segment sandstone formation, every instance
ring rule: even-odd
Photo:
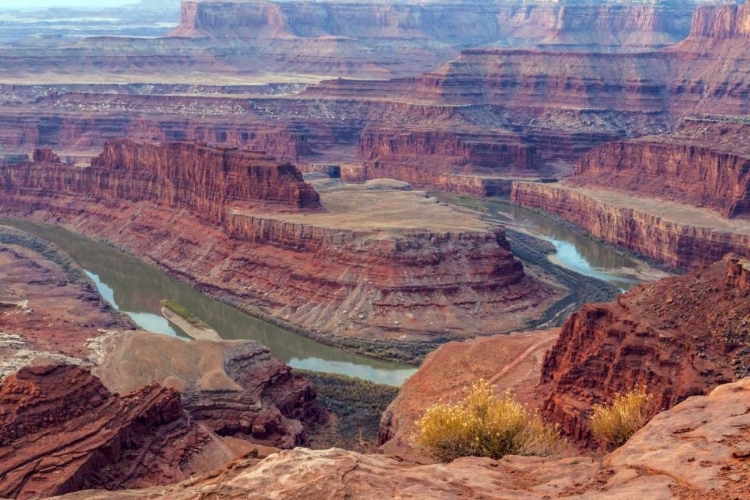
[[[592,403],[611,402],[615,393],[625,393],[641,383],[654,395],[650,414],[671,408],[692,395],[705,393],[714,387],[746,377],[750,363],[750,329],[747,325],[750,261],[728,256],[724,261],[684,277],[666,279],[652,284],[642,285],[619,298],[616,303],[587,305],[568,319],[555,346],[546,354],[542,370],[540,393],[547,394],[542,409],[548,419],[560,423],[564,432],[582,443],[588,438],[587,422]]]
[[[322,213],[318,196],[293,166],[277,164],[256,153],[220,150],[184,143],[159,146],[115,142],[88,169],[48,164],[15,165],[3,170],[3,214],[61,224],[81,233],[107,240],[152,263],[201,290],[244,309],[326,341],[373,352],[390,350],[393,341],[428,343],[416,353],[405,349],[399,356],[413,362],[441,339],[503,332],[523,327],[526,321],[539,315],[538,307],[554,301],[557,293],[525,275],[521,263],[513,258],[503,230],[417,192],[353,191],[349,188],[325,194]]]
[[[22,499],[54,496],[84,489],[123,489],[172,483],[186,478],[193,473],[210,471],[212,460],[231,460],[233,456],[215,442],[211,434],[197,425],[181,407],[179,393],[153,384],[122,396],[109,392],[98,379],[85,370],[69,365],[48,365],[25,368],[5,380],[0,388],[0,496]]]
[[[307,432],[314,425],[325,420],[326,415],[315,403],[315,392],[307,380],[293,373],[290,367],[270,357],[269,349],[257,342],[245,341],[216,341],[196,340],[189,342],[170,336],[139,332],[112,336],[107,339],[103,348],[106,354],[95,372],[109,389],[121,393],[131,392],[154,381],[180,392],[183,408],[199,423],[219,435],[233,437],[278,448],[290,448],[307,443]]]
[[[655,418],[618,451],[599,460],[580,457],[568,458],[506,457],[499,461],[475,458],[460,459],[450,464],[415,465],[404,462],[393,456],[365,455],[339,450],[314,451],[301,449],[283,452],[259,462],[251,459],[233,463],[217,474],[189,480],[178,485],[139,491],[115,492],[81,492],[63,497],[68,500],[111,500],[168,497],[176,500],[212,497],[231,499],[291,498],[328,499],[349,497],[374,500],[385,497],[447,499],[470,498],[539,500],[544,497],[583,500],[644,498],[659,500],[699,498],[717,500],[745,498],[749,492],[750,469],[747,462],[750,420],[750,381],[746,380],[716,388],[709,396],[694,397]]]
[[[681,269],[692,269],[711,264],[730,252],[750,257],[750,227],[745,220],[737,219],[727,220],[711,210],[671,202],[654,200],[598,189],[574,188],[564,185],[514,182],[510,200],[520,205],[540,209],[563,218],[584,229],[593,236],[659,262]]]
[[[689,205],[712,208],[728,218],[741,216],[750,210],[750,155],[721,150],[715,147],[693,142],[668,142],[664,140],[639,139],[634,141],[610,143],[598,147],[583,156],[578,163],[571,184],[619,190],[642,196],[670,199]]]

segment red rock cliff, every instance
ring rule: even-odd
[[[113,395],[88,371],[72,366],[26,367],[5,380],[0,388],[0,496],[22,499],[53,496],[85,489],[119,489],[168,484],[186,478],[190,472],[189,462],[209,440],[209,435],[194,423],[181,407],[179,393],[153,384],[125,396]]]
[[[561,424],[564,431],[582,443],[589,438],[587,421],[593,403],[611,402],[615,394],[629,391],[639,384],[645,384],[654,396],[651,413],[671,408],[691,395],[708,393],[715,386],[746,377],[750,363],[750,327],[747,323],[750,306],[747,283],[749,262],[735,257],[729,257],[719,263],[686,276],[643,285],[620,297],[616,303],[587,305],[568,319],[555,346],[546,354],[543,366],[540,390],[548,395],[542,409],[546,417]]]
[[[719,150],[706,144],[643,139],[634,141],[609,143],[596,148],[581,157],[571,180],[572,185],[593,186],[624,191],[639,195],[670,199],[691,205],[709,207],[730,218],[747,213],[750,208],[750,155],[737,154]]]
[[[750,5],[728,5],[724,6],[707,6],[696,9],[694,15],[689,37],[698,38],[710,38],[719,39],[742,38],[750,38]]]
[[[128,141],[115,141],[107,144],[103,153],[93,160],[91,168],[78,168],[58,164],[42,163],[7,167],[0,188],[7,193],[30,195],[34,194],[40,199],[53,195],[75,195],[126,201],[147,201],[168,207],[191,210],[204,220],[219,224],[223,222],[230,207],[250,207],[265,206],[272,210],[321,210],[319,197],[312,187],[303,182],[300,172],[290,164],[279,165],[266,154],[214,148],[195,143],[173,143],[161,145],[139,144]]]

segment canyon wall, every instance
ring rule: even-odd
[[[588,422],[592,403],[611,402],[616,393],[624,393],[641,384],[654,396],[649,409],[650,415],[669,409],[691,396],[706,393],[718,385],[748,376],[748,343],[750,339],[750,330],[743,325],[749,312],[747,283],[749,262],[736,257],[729,257],[723,261],[684,277],[672,278],[641,286],[619,297],[616,303],[587,305],[571,316],[563,327],[556,345],[545,354],[539,391],[546,394],[542,411],[548,419],[561,424],[563,431],[581,443],[589,439]]]
[[[203,220],[219,224],[224,222],[229,206],[246,207],[266,206],[276,210],[321,210],[319,197],[312,187],[304,183],[298,170],[293,165],[279,165],[272,158],[260,153],[211,148],[197,143],[170,143],[161,146],[135,143],[123,140],[108,143],[103,153],[92,161],[92,167],[79,168],[55,163],[38,163],[14,165],[5,168],[1,189],[9,195],[36,196],[41,200],[51,196],[88,196],[113,200],[148,201],[176,209],[187,209],[198,213]]]
[[[461,219],[455,229],[402,228],[384,215],[382,225],[360,229],[340,225],[348,213],[327,215],[316,195],[292,166],[279,165],[258,154],[209,148],[197,144],[138,145],[128,142],[114,142],[87,168],[45,163],[4,167],[0,175],[4,215],[63,225],[79,233],[110,242],[203,291],[267,319],[326,342],[357,349],[378,342],[377,351],[390,347],[390,332],[400,332],[405,342],[430,343],[438,339],[517,329],[555,294],[551,289],[525,276],[522,264],[513,257],[502,228],[488,226],[467,215],[457,214],[418,193],[407,193],[417,211],[424,204],[433,205],[442,216]],[[397,356],[413,362],[415,354],[406,348]],[[341,200],[359,195],[343,193]],[[267,205],[261,196],[268,196],[273,203]]]
[[[625,191],[633,194],[673,200],[690,205],[710,208],[729,218],[745,214],[750,208],[750,156],[723,151],[709,145],[695,142],[672,142],[667,139],[655,138],[651,140],[644,139],[626,142],[609,143],[598,147],[582,156],[577,165],[570,183],[574,185]]]
[[[467,132],[442,130],[382,129],[372,127],[365,130],[360,137],[358,147],[358,156],[366,161],[362,169],[352,169],[345,178],[351,180],[365,180],[379,178],[393,178],[405,181],[417,186],[428,186],[449,191],[484,196],[509,193],[510,183],[491,177],[507,175],[540,175],[546,172],[542,157],[533,146],[526,144],[517,134],[498,132]]]
[[[223,38],[346,37],[370,41],[397,38],[405,40],[421,40],[425,48],[437,43],[458,47],[477,46],[488,44],[599,45],[607,48],[659,46],[674,43],[688,35],[693,4],[689,2],[682,6],[604,4],[600,5],[578,5],[568,2],[550,2],[525,5],[518,2],[487,2],[464,0],[445,2],[353,2],[349,3],[323,2],[309,3],[287,2],[270,2],[239,4],[235,2],[182,2],[182,23],[167,36],[174,37],[214,37]]]
[[[750,38],[750,5],[726,5],[717,7],[701,7],[696,9],[692,22],[689,36],[692,38],[702,38],[725,39],[736,38],[740,37],[745,38]]]
[[[602,202],[578,192],[553,185],[536,184],[519,182],[513,185],[511,199],[516,204],[539,209],[559,216],[583,228],[593,236],[673,267],[687,269],[708,265],[721,259],[726,253],[733,252],[745,256],[750,256],[750,234],[746,234],[672,222],[637,208],[625,208]]]

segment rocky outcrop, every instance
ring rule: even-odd
[[[385,453],[424,460],[419,449],[415,449],[416,422],[432,404],[438,401],[458,401],[463,397],[464,389],[480,379],[487,380],[496,385],[497,394],[510,390],[517,399],[529,404],[536,405],[534,389],[539,381],[544,353],[558,341],[559,329],[547,331],[495,336],[445,344],[428,355],[418,371],[404,383],[397,397],[383,414],[378,435],[378,444]]]
[[[180,392],[183,407],[198,423],[221,436],[228,436],[277,448],[290,448],[307,444],[308,432],[313,426],[326,420],[327,415],[316,403],[316,394],[309,381],[294,373],[290,367],[270,356],[269,349],[257,342],[245,341],[218,341],[195,340],[190,342],[164,335],[139,332],[110,336],[104,347],[106,355],[94,372],[109,389],[121,393],[128,393],[154,381]]]
[[[695,206],[711,208],[729,218],[745,215],[750,209],[750,155],[728,152],[707,144],[685,141],[673,142],[666,138],[653,138],[622,142],[609,143],[598,147],[581,157],[570,182],[573,185],[619,190],[639,195],[673,200]]]
[[[60,159],[54,152],[51,148],[40,148],[42,149],[37,149],[33,152],[32,159],[34,162],[55,163],[61,163]]]
[[[750,6],[746,5],[735,5],[711,6],[700,7],[695,11],[690,31],[690,38],[714,38],[712,39],[750,38]]]
[[[100,192],[93,191],[94,196],[134,201],[147,200],[173,208],[186,208],[192,210],[205,220],[220,223],[224,221],[229,207],[246,208],[266,204],[275,205],[284,210],[320,210],[321,206],[318,194],[304,182],[299,171],[290,164],[280,165],[265,154],[214,148],[195,143],[170,143],[158,146],[122,140],[108,143],[102,154],[91,162],[94,174],[103,177],[119,175],[138,184],[123,186],[100,184]],[[67,192],[62,188],[57,192]]]
[[[542,412],[548,419],[561,424],[562,430],[579,442],[586,442],[589,436],[587,423],[592,404],[612,401],[615,394],[627,392],[638,385],[644,385],[654,397],[650,414],[669,409],[689,397],[698,394],[705,394],[716,386],[747,377],[750,364],[750,327],[746,324],[749,313],[747,279],[749,262],[736,257],[728,257],[723,261],[684,277],[666,279],[652,284],[642,285],[619,298],[616,303],[587,305],[571,316],[563,327],[558,341],[545,356],[539,391],[546,394]]]
[[[123,489],[167,484],[187,478],[191,473],[210,470],[198,467],[200,455],[213,447],[211,435],[196,424],[182,408],[179,395],[176,391],[151,384],[136,391],[122,396],[109,392],[98,379],[83,369],[67,365],[51,365],[25,368],[5,380],[0,388],[0,492],[2,496],[22,499],[55,496],[84,489]]]
[[[746,379],[737,383],[721,386],[707,396],[694,397],[655,418],[618,451],[599,460],[584,457],[564,458],[519,457],[509,456],[498,461],[478,458],[463,458],[448,464],[414,465],[391,455],[363,455],[336,449],[320,451],[300,449],[279,453],[260,462],[253,460],[238,461],[216,474],[194,479],[174,486],[137,491],[100,493],[88,492],[70,496],[69,500],[117,500],[162,497],[184,500],[196,498],[257,499],[272,497],[318,500],[350,497],[371,500],[394,496],[439,499],[471,498],[536,500],[547,497],[574,500],[606,498],[647,498],[652,499],[697,498],[721,500],[746,497],[750,468],[747,464],[750,420],[747,409],[750,404],[750,382]]]
[[[204,221],[220,224],[225,221],[230,207],[246,208],[264,206],[271,210],[321,210],[319,197],[312,187],[305,184],[299,171],[290,164],[280,165],[265,154],[213,148],[197,143],[171,143],[159,146],[122,140],[108,143],[103,153],[92,161],[91,168],[79,168],[47,163],[39,163],[6,167],[4,179],[0,187],[5,193],[44,198],[52,194],[60,196],[82,196],[135,202],[147,201],[170,208],[191,210]]]
[[[593,236],[675,268],[692,269],[711,264],[730,252],[750,257],[750,235],[743,227],[734,228],[726,224],[722,226],[721,217],[708,211],[677,205],[655,205],[643,198],[631,197],[616,200],[608,191],[576,189],[558,185],[518,182],[513,184],[511,199],[514,203],[541,210],[561,217],[584,229]]]

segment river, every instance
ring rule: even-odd
[[[116,308],[129,316],[139,327],[153,332],[187,338],[186,334],[160,314],[161,301],[165,299],[182,304],[215,329],[225,339],[255,339],[269,347],[273,356],[295,368],[341,374],[399,387],[416,370],[410,366],[370,359],[327,346],[243,313],[236,309],[209,297],[170,277],[156,268],[118,250],[58,227],[13,220],[11,225],[56,244],[81,266],[96,285],[101,295]],[[614,283],[623,290],[645,280],[659,278],[659,272],[640,262],[558,224],[530,210],[500,202],[482,202],[491,217],[514,229],[545,239],[554,245],[558,252],[549,258],[555,263],[588,276]]]
[[[7,224],[52,242],[69,255],[93,280],[102,296],[117,309],[127,314],[139,327],[153,332],[188,338],[186,334],[161,315],[161,301],[165,299],[182,304],[211,326],[225,339],[247,339],[256,340],[269,347],[273,356],[295,368],[347,375],[387,385],[399,386],[416,371],[415,367],[367,358],[324,345],[246,314],[219,301],[215,300],[172,278],[154,267],[118,250],[58,227],[18,221]]]
[[[490,201],[482,203],[492,218],[499,221],[508,228],[524,232],[548,241],[555,247],[556,252],[548,257],[553,263],[587,276],[612,283],[622,291],[626,291],[640,283],[660,279],[669,275],[611,247],[561,225],[549,218],[529,209],[503,202]]]

